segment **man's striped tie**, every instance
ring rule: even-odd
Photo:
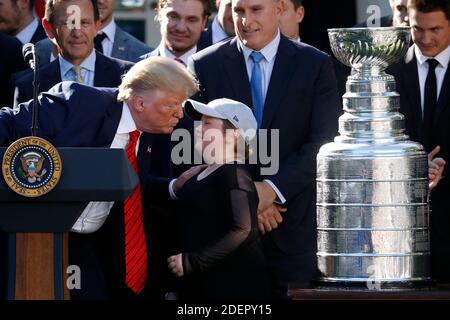
[[[131,196],[125,200],[124,205],[125,233],[125,246],[126,284],[134,293],[139,294],[144,288],[148,277],[147,268],[147,251],[144,228],[142,202],[141,188],[139,183]],[[134,170],[138,173],[136,153],[136,145],[140,135],[138,130],[129,133],[130,140],[126,148],[126,154]]]

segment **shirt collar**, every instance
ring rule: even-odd
[[[109,41],[114,42],[114,40],[116,29],[116,25],[114,19],[112,19],[104,28],[99,31],[99,33],[105,33]]]
[[[133,131],[137,130],[137,128],[128,106],[126,102],[123,102],[123,106],[121,118],[118,126],[117,133],[117,134],[121,134],[133,132]]]
[[[217,17],[213,20],[213,21],[211,25],[212,31],[213,43],[215,43],[220,41],[224,39],[229,37],[226,33],[222,27],[219,23]]]
[[[270,42],[263,48],[259,51],[263,55],[266,60],[266,61],[270,61],[275,58],[278,48],[280,41],[280,31],[278,30],[276,35],[274,39]],[[248,60],[250,55],[254,50],[243,45],[243,44],[239,39],[238,41],[239,45],[240,45],[244,55],[246,61]]]
[[[29,43],[31,40],[35,32],[38,27],[39,23],[37,19],[35,17],[32,22],[28,25],[16,35],[16,38],[24,44]]]
[[[95,67],[96,57],[95,50],[92,50],[91,54],[83,61],[80,65],[81,68],[89,71],[95,72]],[[61,71],[61,74],[64,75],[73,67],[73,64],[64,59],[61,55],[57,58],[59,58],[60,67]]]
[[[161,41],[160,45],[159,46],[159,52],[160,56],[165,57],[172,59],[177,58],[170,50],[165,46],[164,41]],[[195,46],[181,56],[177,59],[181,59],[184,63],[186,65],[188,64],[188,60],[191,55],[195,54],[197,50],[197,46]]]
[[[433,58],[439,62],[440,66],[444,67],[448,65],[450,60],[450,44],[448,47],[441,52],[436,56]],[[422,65],[431,57],[424,56],[421,52],[417,45],[414,47],[416,57],[420,65]]]

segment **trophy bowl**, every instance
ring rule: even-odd
[[[378,67],[382,70],[386,69],[389,65],[397,61],[406,54],[410,43],[410,27],[381,27],[379,28],[340,28],[328,29],[329,38],[332,50],[336,58],[345,65],[359,69],[366,65],[372,67]]]

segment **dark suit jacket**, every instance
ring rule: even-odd
[[[121,82],[121,76],[129,70],[133,64],[129,62],[107,57],[96,51],[95,73],[94,82],[94,87],[117,87]],[[56,84],[61,82],[60,66],[58,58],[52,62],[44,66],[40,70],[40,92],[44,92],[48,90]],[[33,87],[32,89],[33,74],[31,70],[26,74],[16,79],[15,86],[14,105],[16,106],[20,103],[27,101],[33,98]]]
[[[212,45],[213,44],[212,33],[212,29],[210,25],[209,28],[202,32],[199,39],[197,43],[197,51],[199,51]]]
[[[332,62],[327,55],[308,45],[295,43],[282,36],[280,42],[265,102],[262,124],[262,129],[279,129],[279,149],[280,167],[278,173],[271,176],[260,176],[257,169],[254,176],[255,180],[269,179],[275,184],[287,200],[287,212],[282,223],[263,240],[273,248],[270,252],[286,257],[279,259],[281,264],[277,266],[280,277],[292,281],[310,280],[316,264],[316,234],[315,189],[316,155],[321,145],[332,140],[337,132],[337,121],[341,108]],[[243,55],[235,38],[223,43],[214,45],[194,55],[189,66],[199,79],[201,87],[197,99],[205,102],[224,97],[240,101],[251,107],[252,103],[250,85]],[[292,262],[293,256],[305,256],[300,266]],[[273,147],[269,144],[269,151]]]
[[[23,59],[22,52],[22,47],[21,42],[17,39],[0,32],[0,41],[2,49],[0,51],[0,108],[7,105],[11,106],[13,101],[13,94],[8,88],[10,77],[15,73],[28,67],[25,63]]]
[[[32,37],[30,41],[31,43],[35,44],[39,41],[43,39],[47,38],[47,36],[43,27],[42,26],[40,20],[38,26],[38,27]]]
[[[213,41],[213,35],[212,22],[207,29],[201,33],[199,40],[197,43],[197,51],[200,51],[214,44]],[[232,37],[230,37],[220,41],[220,42],[225,41],[231,38]]]
[[[434,279],[450,282],[450,206],[448,203],[448,197],[450,194],[450,182],[448,179],[448,163],[444,173],[444,179],[440,181],[439,185],[431,192],[431,206],[432,212],[430,217],[431,233],[432,268]],[[400,95],[400,111],[405,117],[405,122],[406,132],[412,140],[420,143],[424,143],[422,129],[422,114],[419,83],[417,65],[417,60],[414,53],[414,45],[408,50],[406,58],[387,69],[387,73],[394,75],[396,82],[397,90]],[[448,68],[444,78],[433,122],[433,137],[435,144],[440,146],[442,151],[437,155],[443,158],[449,163],[450,158],[450,132],[449,128],[450,118],[450,68]]]
[[[41,137],[48,140],[57,147],[105,147],[109,148],[115,136],[122,112],[122,103],[117,102],[117,88],[95,88],[82,85],[72,82],[62,82],[51,88],[49,92],[42,93],[39,100],[40,104],[39,120]],[[82,291],[73,290],[72,295],[77,298],[126,298],[134,296],[124,284],[125,277],[123,203],[115,203],[104,225],[96,232],[92,234],[70,234],[70,263],[79,265],[82,271]],[[4,109],[0,111],[0,146],[6,146],[20,137],[30,135],[31,113],[32,101],[20,105],[19,112],[15,115],[11,109]],[[138,154],[139,175],[143,192],[143,202],[144,207],[149,205],[144,201],[148,198],[146,186],[147,172],[149,171],[148,150],[145,139],[141,139]],[[167,192],[158,192],[161,198],[169,199],[168,191],[168,182],[161,189]],[[152,246],[150,237],[147,237],[148,249]],[[143,218],[148,233],[147,218]]]

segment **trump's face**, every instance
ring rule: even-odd
[[[263,48],[274,39],[278,31],[279,21],[284,8],[284,2],[280,0],[232,0],[233,19],[236,33],[245,46],[254,50],[260,50]]]
[[[144,94],[132,97],[129,106],[137,127],[139,130],[152,133],[170,134],[183,116],[182,104],[187,98],[186,94],[155,89],[147,92]]]

